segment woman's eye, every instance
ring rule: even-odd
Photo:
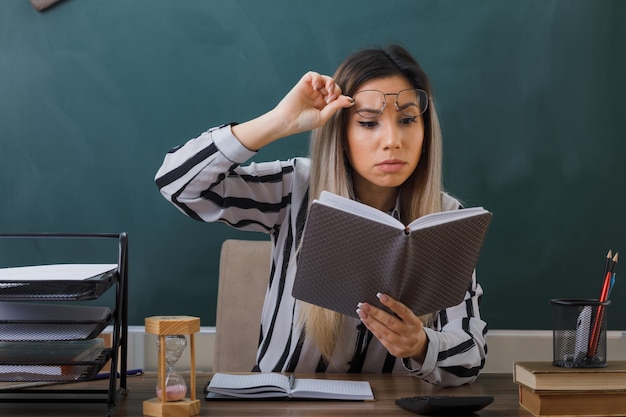
[[[405,125],[409,125],[414,124],[417,118],[416,116],[414,117],[410,117],[404,118],[400,120],[400,123]]]
[[[366,128],[372,128],[376,126],[378,122],[374,121],[358,121],[359,126]]]

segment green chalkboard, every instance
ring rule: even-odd
[[[44,12],[37,12],[27,0],[2,0],[0,4],[0,226],[1,232],[129,233],[130,324],[142,325],[144,317],[159,314],[200,315],[203,325],[214,325],[220,245],[226,238],[263,239],[267,236],[235,231],[222,224],[201,224],[185,217],[162,198],[152,180],[167,150],[218,124],[249,119],[271,108],[308,69],[330,74],[347,54],[361,48],[399,42],[415,55],[432,78],[444,133],[445,187],[468,205],[483,205],[495,214],[478,268],[478,277],[485,291],[481,311],[492,329],[550,329],[549,299],[560,297],[598,297],[604,256],[609,248],[626,252],[626,142],[621,123],[626,106],[626,2],[605,0],[468,0],[464,1],[376,0],[131,0],[63,0]],[[271,145],[256,156],[259,161],[306,154],[307,134]],[[618,277],[608,314],[609,329],[626,328],[626,284]],[[11,260],[11,249],[2,247],[3,264]],[[91,258],[91,246],[77,248]]]

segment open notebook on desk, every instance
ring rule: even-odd
[[[369,382],[365,381],[331,380],[327,379],[298,379],[293,374],[289,376],[277,373],[263,373],[239,375],[216,373],[206,387],[206,400],[223,399],[317,399],[363,401],[375,399]]]

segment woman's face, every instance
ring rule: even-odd
[[[420,160],[424,138],[424,123],[419,104],[419,100],[412,86],[403,76],[393,76],[387,78],[373,79],[361,85],[353,95],[356,104],[349,110],[346,152],[354,171],[354,188],[358,199],[366,200],[378,194],[396,195],[398,187],[406,181],[416,168]],[[385,101],[384,111],[377,116]],[[377,90],[380,92],[363,92],[367,90]],[[396,100],[398,100],[399,112],[396,106]]]

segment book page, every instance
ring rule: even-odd
[[[265,373],[237,375],[220,373],[216,373],[212,378],[208,386],[208,390],[216,393],[228,395],[245,397],[250,396],[275,396],[279,394],[286,397],[289,390],[289,384],[288,377],[284,375],[276,373]]]
[[[401,222],[388,214],[365,204],[325,191],[320,194],[318,202],[327,206],[332,207],[381,223],[401,229],[405,228]],[[425,215],[412,221],[408,226],[411,230],[416,230],[448,222],[473,216],[488,212],[482,207],[474,207],[458,210],[452,210],[439,212]]]
[[[411,230],[417,230],[433,226],[482,214],[487,212],[483,207],[474,207],[472,208],[467,208],[456,210],[444,211],[425,215],[411,222],[408,226]]]
[[[404,225],[398,220],[386,213],[370,206],[326,191],[323,191],[320,195],[319,203],[332,207],[366,218],[401,229],[404,229]]]
[[[374,398],[369,382],[365,381],[332,380],[318,379],[300,379],[296,378],[292,393],[292,397],[297,398],[314,398],[335,399],[358,400],[373,400]]]
[[[89,279],[113,270],[117,269],[117,264],[54,264],[50,265],[43,265],[14,267],[0,268],[0,281],[36,281],[67,280],[76,281]]]

